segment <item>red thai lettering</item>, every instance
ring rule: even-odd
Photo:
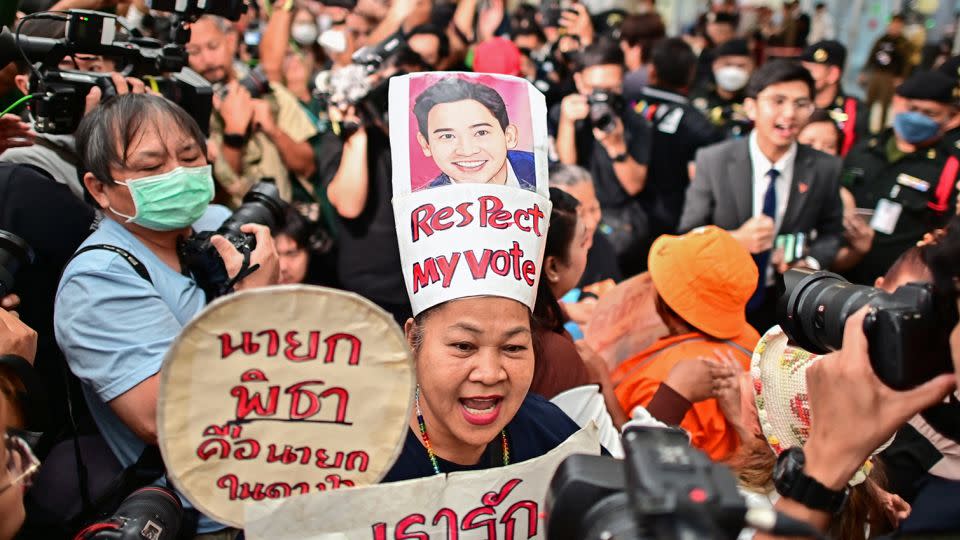
[[[367,469],[369,464],[369,455],[364,451],[354,451],[347,454],[345,469],[348,471],[357,470],[364,473]],[[357,465],[358,459],[360,463]]]
[[[443,519],[446,521],[447,536],[447,540],[457,540],[459,532],[458,523],[458,517],[455,511],[449,508],[441,508],[435,515],[432,521],[432,526],[437,526],[440,520]]]
[[[258,441],[254,439],[245,439],[235,443],[236,448],[233,453],[233,458],[240,460],[250,460],[258,457],[260,450],[260,445]]]
[[[256,353],[259,349],[259,344],[252,341],[253,333],[244,331],[246,332],[241,332],[241,343],[235,346],[229,333],[225,333],[218,335],[221,342],[221,358],[225,359],[232,355],[236,351],[240,350],[247,355]]]
[[[267,346],[267,354],[270,358],[275,356],[279,353],[280,344],[279,331],[271,329],[259,332],[255,335],[258,337],[265,335],[269,338]]]
[[[361,340],[352,334],[342,333],[338,333],[327,337],[325,343],[327,350],[324,363],[333,363],[337,347],[341,340],[345,340],[349,342],[350,346],[350,356],[347,364],[355,366],[359,364],[361,349]]]
[[[284,352],[286,358],[291,361],[298,362],[314,360],[318,357],[319,346],[321,337],[319,331],[313,331],[309,332],[309,336],[308,349],[306,354],[298,355],[296,351],[300,348],[302,344],[298,338],[298,331],[291,331],[286,334],[285,339],[287,346]]]
[[[241,385],[231,388],[231,395],[237,398],[236,419],[240,420],[244,419],[252,413],[256,413],[259,416],[272,416],[276,414],[280,392],[280,386],[269,386],[266,402],[259,391],[251,394],[249,389]]]

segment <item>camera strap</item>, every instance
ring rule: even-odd
[[[81,248],[74,253],[64,266],[64,269],[73,259],[86,252],[96,250],[106,250],[117,254],[126,260],[137,274],[152,285],[152,279],[144,264],[132,254],[122,248],[116,246],[105,244],[95,244],[87,246]]]
[[[241,252],[243,256],[243,261],[240,269],[236,275],[224,284],[221,291],[221,295],[226,294],[233,291],[234,286],[240,281],[253,273],[260,268],[259,264],[250,265],[251,250],[247,249],[243,249]]]

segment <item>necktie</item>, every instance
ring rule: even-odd
[[[759,272],[757,288],[747,305],[747,312],[753,311],[764,302],[766,283],[766,271],[769,261],[771,252],[769,250],[761,253],[754,254],[753,257],[758,267]],[[766,175],[769,179],[769,183],[764,195],[762,213],[776,221],[777,206],[776,193],[776,181],[780,174],[778,170],[771,168]]]

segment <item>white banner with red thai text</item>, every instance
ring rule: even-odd
[[[504,467],[474,472],[460,472],[401,482],[305,496],[281,501],[266,501],[247,504],[245,535],[250,540],[323,540],[343,539],[370,540],[421,539],[506,539],[545,538],[544,503],[551,478],[561,462],[572,454],[598,454],[600,446],[596,426],[591,423],[552,451],[538,458]]]

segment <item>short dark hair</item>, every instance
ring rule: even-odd
[[[620,26],[620,39],[631,46],[641,45],[643,49],[649,48],[652,43],[666,36],[666,30],[663,20],[659,14],[655,13],[647,13],[645,14],[630,14],[625,17]]]
[[[891,15],[890,22],[892,22],[897,21],[903,23],[905,22],[905,18],[903,14],[899,13],[898,13]]]
[[[415,27],[406,34],[406,39],[418,34],[432,35],[438,37],[438,57],[441,59],[446,58],[450,52],[450,44],[449,39],[445,32],[435,25],[430,23],[426,23]]]
[[[150,94],[125,94],[108,99],[83,117],[75,134],[77,150],[85,170],[91,172],[101,183],[115,184],[110,171],[110,167],[125,167],[130,146],[149,123],[159,129],[161,121],[170,120],[196,141],[204,155],[206,155],[206,143],[204,135],[196,121],[181,107],[161,96]]]
[[[299,249],[310,249],[311,231],[307,219],[294,207],[288,203],[284,203],[284,222],[272,232],[274,236],[284,235],[290,237]]]
[[[605,39],[601,39],[586,47],[577,54],[575,65],[575,72],[581,72],[587,68],[596,66],[607,65],[617,65],[624,68],[624,55],[618,44]]]
[[[436,83],[425,90],[416,98],[414,106],[414,114],[417,119],[419,130],[424,137],[428,137],[428,116],[433,107],[440,104],[449,103],[466,100],[473,100],[478,102],[489,110],[498,121],[502,129],[506,129],[509,124],[509,118],[504,100],[496,90],[485,85],[468,81],[459,77],[448,77]]]
[[[651,53],[651,61],[655,70],[658,84],[670,89],[679,89],[688,87],[695,72],[697,63],[697,57],[690,46],[681,38],[668,38],[655,43]]]
[[[570,256],[570,248],[576,236],[576,226],[578,222],[578,215],[577,210],[580,203],[576,198],[558,188],[552,187],[549,190],[551,202],[553,206],[550,217],[549,230],[543,257],[553,256],[566,264]],[[567,319],[556,298],[550,290],[546,279],[541,276],[534,311],[534,315],[539,325],[558,333],[563,333],[563,326]]]
[[[829,123],[832,127],[836,135],[837,145],[838,150],[843,147],[844,139],[844,135],[842,131],[833,119],[828,110],[817,108],[810,116],[806,125],[809,125],[817,123]]]
[[[799,62],[785,59],[774,59],[767,62],[754,72],[747,84],[745,92],[746,97],[756,98],[758,94],[768,87],[775,84],[797,81],[802,82],[808,87],[811,100],[815,95],[815,85],[811,75]]]

